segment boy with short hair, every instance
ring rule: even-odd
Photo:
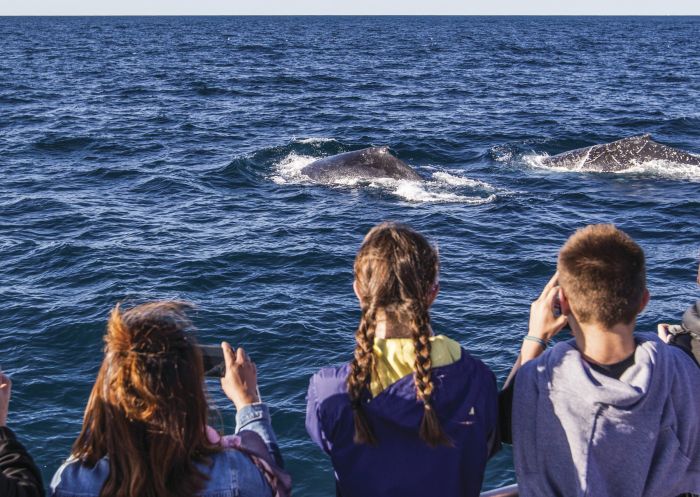
[[[578,230],[560,250],[557,272],[531,307],[530,327],[504,392],[512,394],[512,437],[520,496],[673,497],[686,492],[700,492],[700,370],[682,350],[665,344],[652,333],[634,333],[636,318],[648,302],[643,251],[629,236],[611,225],[594,225]],[[546,344],[568,323],[574,337],[545,352]]]

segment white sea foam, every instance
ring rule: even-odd
[[[475,205],[490,203],[495,201],[497,197],[494,193],[485,197],[474,195],[462,195],[447,191],[442,191],[431,187],[430,185],[419,182],[403,181],[399,181],[392,193],[408,201],[412,202],[449,203],[459,203]]]
[[[271,177],[272,181],[278,184],[309,182],[310,178],[300,172],[301,170],[310,163],[318,159],[318,158],[311,156],[301,155],[291,152],[290,154],[275,165],[275,170],[276,174]]]
[[[488,191],[495,191],[495,188],[491,185],[482,181],[470,179],[446,172],[436,172],[432,174],[433,180],[439,183],[444,183],[453,186],[463,186],[482,189]]]
[[[462,203],[475,205],[494,202],[500,192],[497,188],[485,182],[461,176],[459,172],[454,171],[446,172],[432,166],[424,168],[431,173],[430,180],[422,181],[399,180],[388,178],[377,178],[370,181],[354,177],[340,178],[332,182],[330,186],[337,186],[355,188],[361,187],[382,190],[410,202],[421,203],[425,202],[440,203]],[[302,173],[302,169],[319,157],[300,155],[293,152],[275,165],[275,172],[270,179],[277,184],[309,184],[313,181]]]
[[[635,165],[628,169],[621,171],[616,171],[615,174],[630,174],[650,176],[655,176],[672,179],[683,180],[700,181],[700,167],[694,165],[682,164],[661,160],[654,160]]]
[[[298,139],[296,140],[298,143],[309,144],[325,143],[337,141],[333,138],[323,137],[308,137],[306,138]]]

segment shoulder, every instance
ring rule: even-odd
[[[555,370],[562,370],[562,363],[580,362],[581,356],[575,346],[575,341],[572,339],[556,343],[553,347],[549,348],[537,357],[525,363],[519,368],[515,377],[515,385],[517,390],[518,385],[528,385],[531,387],[541,382],[551,383]]]
[[[264,496],[271,495],[270,487],[257,467],[246,454],[233,448],[224,450],[211,456],[211,466],[200,465],[200,469],[207,475],[207,481],[204,489],[201,493],[202,497],[215,496],[239,495],[238,491],[245,495],[257,495]]]
[[[92,467],[86,465],[80,460],[71,457],[57,470],[51,482],[51,495],[58,497],[80,496],[85,497],[98,496],[109,474],[109,462],[107,458],[103,458]]]
[[[666,362],[668,366],[684,375],[689,374],[692,376],[700,375],[700,370],[692,358],[685,351],[678,347],[664,342],[654,333],[643,332],[641,333],[635,333],[635,337],[639,345],[645,349],[650,356],[654,357],[656,361],[662,361]]]
[[[486,364],[472,355],[465,348],[461,348],[459,359],[451,364],[434,368],[431,375],[436,387],[436,398],[453,399],[464,399],[473,402],[480,398],[479,402],[495,402],[498,392],[496,378],[494,374]],[[414,391],[412,381],[410,391]]]
[[[349,370],[349,365],[345,365],[334,367],[327,367],[323,368],[317,372],[311,377],[309,387],[309,395],[314,397],[320,400],[334,395],[346,393],[347,391],[346,382]]]
[[[459,365],[460,372],[463,372],[468,374],[483,381],[490,382],[492,381],[495,385],[496,380],[495,375],[489,367],[481,360],[473,356],[466,348],[462,347],[461,350],[461,355],[459,359],[455,364]]]

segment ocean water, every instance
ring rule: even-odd
[[[558,248],[573,230],[588,223],[613,222],[628,232],[646,249],[651,301],[637,328],[652,331],[659,320],[673,321],[699,295],[694,280],[700,246],[700,168],[664,163],[644,163],[619,174],[549,170],[540,165],[543,156],[646,132],[665,144],[700,154],[700,18],[553,18],[388,17],[150,18],[0,18],[0,363],[15,381],[9,423],[32,451],[47,481],[70,451],[101,357],[102,337],[108,312],[117,301],[174,298],[193,301],[200,342],[215,343],[223,339],[245,347],[257,362],[262,395],[272,408],[274,424],[299,496],[330,496],[334,490],[330,461],[307,439],[304,427],[305,392],[309,376],[322,365],[350,360],[359,312],[352,290],[352,260],[366,230],[385,219],[407,222],[439,245],[442,263],[441,292],[432,311],[435,331],[453,336],[504,380],[526,331],[530,303],[553,272]],[[373,145],[387,145],[425,178],[424,182],[378,181],[316,185],[306,179],[299,170],[314,159]],[[490,461],[484,489],[514,481],[509,448]],[[227,430],[233,426],[233,411],[212,381],[211,398]]]

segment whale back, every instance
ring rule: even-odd
[[[324,182],[332,182],[344,179],[370,180],[377,178],[405,179],[418,181],[422,179],[417,173],[402,161],[391,154],[388,147],[372,147],[331,156],[315,161],[303,168],[301,172],[315,181]]]
[[[650,134],[644,134],[618,140],[605,144],[596,145],[559,154],[545,159],[545,165],[575,169],[604,172],[613,172],[625,170],[637,165],[653,161],[665,161],[679,164],[700,165],[700,157],[688,153],[656,142],[652,138]]]

